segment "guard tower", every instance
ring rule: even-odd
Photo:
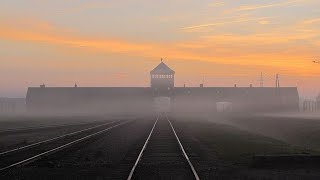
[[[161,63],[150,72],[151,80],[151,87],[154,91],[159,92],[170,92],[174,87],[174,76],[175,72],[164,63],[161,58]]]

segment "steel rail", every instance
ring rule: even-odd
[[[180,148],[183,153],[183,154],[187,161],[191,169],[196,180],[200,180],[200,179],[195,169],[188,156],[178,136],[172,124],[167,115],[165,115],[172,129],[179,144]]]
[[[16,167],[28,164],[29,163],[33,162],[41,158],[42,157],[55,153],[73,145],[74,145],[88,139],[98,135],[102,133],[106,132],[114,128],[122,125],[132,121],[133,120],[129,120],[113,126],[103,130],[97,132],[86,136],[73,141],[57,147],[52,149],[36,155],[31,157],[15,163],[8,166],[4,167],[0,169],[0,172]]]
[[[24,146],[9,150],[2,152],[0,152],[0,156],[6,155],[12,153],[25,149],[29,148],[46,143],[60,139],[62,139],[62,138],[74,135],[91,130],[96,128],[110,124],[121,121],[119,120],[115,121],[114,121],[106,123],[92,127],[81,130],[74,132],[63,135],[49,139],[38,142]]]
[[[156,120],[150,132],[148,137],[147,138],[142,148],[136,161],[133,167],[130,172],[129,176],[128,176],[127,180],[131,180],[133,176],[135,170],[142,157],[144,151],[149,142],[151,136],[158,121],[160,117],[160,115],[159,115]]]
[[[100,123],[106,121],[104,120],[94,120],[96,121],[84,122],[77,122],[73,123],[57,124],[46,125],[36,126],[30,126],[15,128],[8,128],[0,129],[0,133],[6,133],[15,132],[31,130],[40,130],[50,128],[60,128],[70,126],[78,126],[90,124],[95,123]]]

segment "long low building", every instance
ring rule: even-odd
[[[228,103],[228,107],[221,107],[229,111],[240,112],[261,112],[284,111],[299,111],[299,97],[297,87],[203,87],[203,84],[199,87],[174,87],[174,80],[175,72],[162,62],[150,72],[151,82],[150,87],[56,87],[46,87],[43,85],[39,87],[32,87],[28,88],[26,100],[28,112],[35,113],[108,113],[119,113],[146,112],[155,110],[159,97],[165,97],[171,101],[164,106],[171,106],[163,108],[171,111],[184,112],[217,112],[219,108],[217,107]]]
[[[264,112],[287,111],[299,111],[299,97],[298,92],[296,87],[285,87],[281,88],[269,87],[204,87],[191,87],[189,88],[183,87],[179,88],[175,88],[174,95],[174,106],[176,111],[188,111],[190,112],[195,111],[199,112],[204,111],[204,112],[211,111],[218,111],[217,103],[225,104],[223,102],[227,103],[232,105],[232,111],[239,112]]]
[[[12,115],[21,114],[25,113],[26,109],[26,99],[24,98],[6,98],[0,97],[0,115]]]
[[[27,108],[28,112],[37,113],[97,113],[120,112],[137,112],[143,109],[149,108],[152,103],[152,94],[150,88],[142,88],[130,87],[126,88],[108,87],[40,87],[42,88],[32,87],[28,89],[26,100],[27,98]]]

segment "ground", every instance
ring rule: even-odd
[[[232,177],[245,177],[256,179],[263,177],[271,179],[275,177],[284,177],[292,179],[302,177],[311,179],[319,177],[318,169],[311,168],[301,169],[293,169],[289,167],[280,169],[256,168],[252,166],[254,155],[272,154],[276,155],[283,154],[300,154],[304,153],[319,154],[320,149],[320,119],[314,118],[271,116],[235,114],[231,115],[193,114],[180,115],[174,114],[169,116],[186,151],[202,179],[211,179],[215,177],[224,177],[224,179],[232,179]],[[1,150],[5,150],[70,132],[105,122],[122,119],[131,119],[135,121],[100,137],[44,159],[35,165],[31,164],[19,170],[19,175],[33,174],[34,170],[38,173],[48,177],[48,162],[50,165],[49,174],[60,178],[68,171],[76,172],[81,170],[83,177],[95,176],[96,178],[109,176],[110,180],[122,174],[122,178],[128,173],[125,169],[134,162],[155,120],[154,116],[143,117],[139,116],[133,117],[97,117],[93,118],[83,117],[43,118],[17,118],[0,120],[2,135],[0,139],[1,145]],[[21,129],[26,127],[31,128],[42,127],[39,129]]]

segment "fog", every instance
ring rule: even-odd
[[[123,118],[123,119],[135,117],[135,118],[150,117],[165,113],[176,119],[183,121],[201,121],[231,126],[241,130],[270,137],[296,145],[303,146],[303,142],[299,141],[300,135],[294,132],[302,125],[307,126],[314,123],[317,124],[316,120],[320,119],[320,113],[305,113],[297,111],[280,111],[282,107],[278,106],[274,107],[272,102],[268,104],[251,103],[255,101],[242,101],[241,99],[233,102],[212,100],[203,96],[188,96],[182,95],[173,97],[163,96],[157,96],[153,97],[143,93],[138,96],[124,95],[110,95],[107,100],[103,95],[100,99],[98,95],[74,96],[73,98],[56,96],[52,97],[46,97],[37,95],[27,99],[25,111],[17,113],[10,113],[6,115],[17,119],[29,119],[33,117],[47,119],[58,118],[62,119],[66,117],[66,121],[73,119],[98,119]],[[295,106],[289,103],[289,107]],[[282,109],[287,110],[287,108]]]
[[[130,125],[119,127],[106,136],[102,135],[99,140],[91,140],[85,143],[83,149],[64,155],[56,160],[60,166],[61,160],[67,159],[71,162],[67,167],[71,164],[90,164],[99,167],[116,169],[118,162],[123,162],[119,158],[130,154],[132,147],[138,153],[157,118],[163,124],[157,128],[158,137],[170,137],[166,134],[170,128],[164,129],[164,124],[168,118],[187,149],[187,153],[193,154],[191,160],[197,162],[197,158],[202,160],[198,162],[212,168],[207,168],[201,172],[225,175],[225,170],[240,177],[239,172],[256,177],[264,176],[275,170],[266,168],[271,161],[272,167],[277,169],[277,173],[282,170],[288,172],[287,167],[292,167],[291,164],[298,164],[294,161],[298,157],[303,157],[306,164],[314,161],[313,157],[318,155],[320,151],[320,114],[299,112],[292,100],[285,99],[287,103],[275,106],[278,101],[271,100],[264,102],[253,100],[244,101],[247,98],[226,98],[197,95],[181,94],[169,96],[155,95],[149,92],[143,92],[139,95],[127,93],[110,93],[103,94],[99,93],[77,94],[79,91],[63,94],[47,93],[46,89],[42,92],[28,94],[23,111],[13,110],[15,106],[11,105],[5,106],[8,111],[0,115],[0,131],[3,135],[0,139],[0,149],[3,151],[33,143],[101,124],[116,121],[122,122],[131,121]],[[168,147],[174,144],[171,140],[167,142],[157,139],[152,143],[160,143],[161,147]],[[106,164],[100,162],[109,162],[112,159],[117,159],[115,164],[110,163]],[[54,171],[63,172],[67,169],[59,167]],[[53,161],[44,159],[46,165]],[[268,171],[261,174],[261,169]],[[137,154],[130,158],[135,159]],[[39,167],[34,169],[39,172]],[[309,167],[303,165],[304,169]],[[91,149],[87,153],[86,149]],[[89,158],[86,154],[91,154]]]

